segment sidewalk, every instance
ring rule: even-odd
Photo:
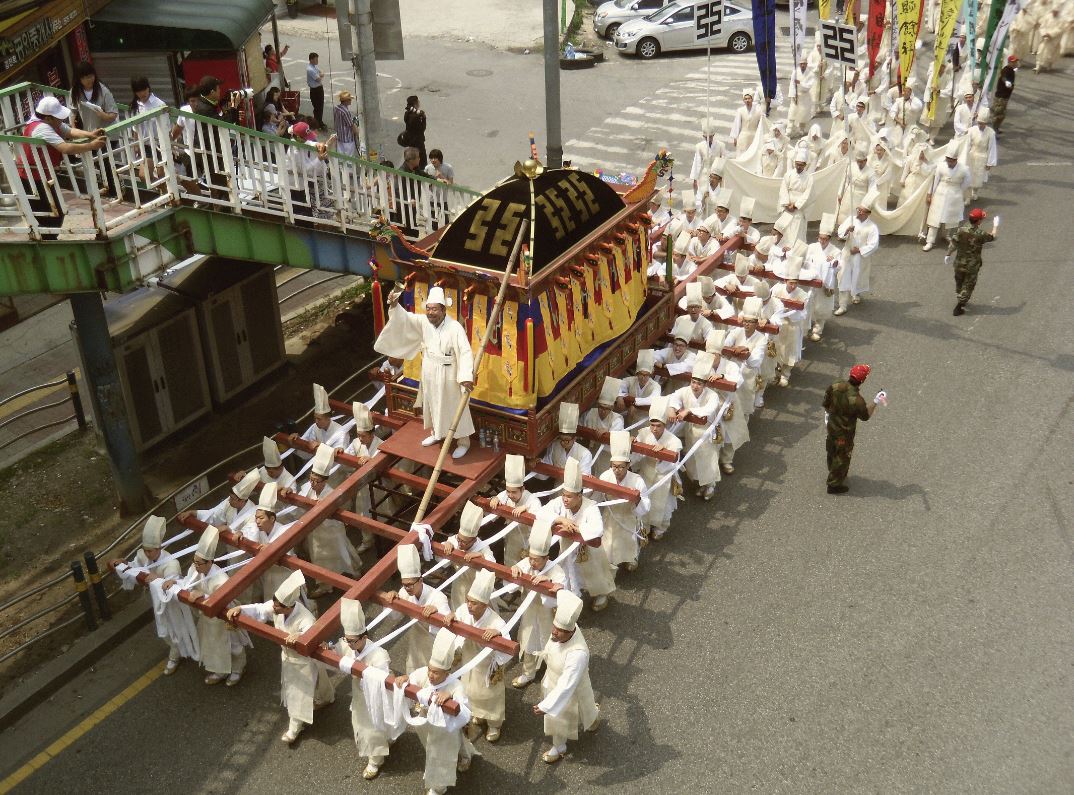
[[[436,4],[427,0],[399,0],[404,42],[409,38],[418,37],[482,43],[496,49],[517,50],[541,48],[543,36],[542,6],[540,2],[517,0],[443,0]],[[298,19],[288,19],[285,6],[279,5],[277,11],[279,34],[323,40],[326,32],[326,19],[318,5],[303,6]],[[327,26],[328,34],[335,44],[337,30],[333,11],[328,11]],[[566,0],[566,20],[570,20],[574,14],[575,0]]]

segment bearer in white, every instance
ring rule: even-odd
[[[278,445],[274,440],[263,436],[262,448],[264,463],[258,470],[261,482],[265,484],[274,483],[281,489],[287,489],[292,488],[296,479],[285,469]]]
[[[956,227],[962,219],[966,193],[971,183],[971,175],[969,169],[959,161],[960,153],[960,144],[956,141],[950,141],[944,152],[945,161],[936,166],[927,197],[929,207],[926,219],[927,233],[923,251],[932,250],[940,226],[945,226],[950,229]]]
[[[820,290],[814,288],[811,298],[810,305],[812,312],[812,332],[810,338],[814,341],[820,341],[827,321],[831,316],[835,307],[835,297],[841,252],[831,241],[835,226],[835,214],[825,213],[820,220],[817,241],[808,246],[805,259],[806,278],[820,280],[823,286]]]
[[[455,413],[464,393],[472,390],[474,385],[473,355],[464,326],[446,314],[447,300],[443,288],[436,286],[429,289],[424,315],[406,311],[398,302],[401,292],[398,288],[389,296],[390,318],[373,346],[377,352],[409,360],[420,352],[422,356],[421,380],[419,396],[424,426],[431,434],[422,441],[423,446],[434,446],[445,438]],[[466,454],[474,427],[468,407],[463,413],[455,433],[456,446],[452,458],[459,458]]]
[[[608,432],[621,430],[625,427],[623,417],[614,410],[622,385],[620,379],[606,376],[595,407],[587,411],[581,422],[583,426],[599,432]],[[607,466],[609,459],[609,450],[607,444],[596,443],[599,453],[595,454],[591,472],[602,472]]]
[[[659,486],[655,485],[678,466],[676,462],[668,462],[635,452],[632,456],[632,466],[645,482],[650,504],[649,511],[643,522],[642,545],[650,537],[655,541],[660,540],[668,530],[681,488],[677,475],[672,476]],[[669,450],[679,453],[682,449],[682,441],[667,429],[669,409],[669,397],[661,396],[653,399],[649,412],[649,424],[637,432],[635,439],[638,443],[649,445],[659,450]]]
[[[370,411],[364,403],[356,401],[352,403],[352,415],[355,421],[354,438],[346,452],[356,457],[360,466],[367,463],[378,454],[381,439],[374,432],[375,428]],[[369,485],[363,483],[355,492],[354,512],[360,515],[372,516],[372,504]],[[362,529],[362,541],[356,551],[359,555],[374,546],[374,537],[371,531]],[[382,510],[386,510],[389,506],[382,503]]]
[[[582,609],[582,601],[570,591],[562,590],[557,593],[557,604],[551,633],[543,651],[546,671],[542,684],[542,700],[532,708],[535,715],[544,716],[544,732],[551,737],[551,748],[541,756],[548,765],[558,762],[566,752],[567,740],[577,740],[579,725],[591,733],[599,727],[600,717],[599,706],[595,700],[588,669],[590,654],[585,640],[577,626],[577,621]]]
[[[684,302],[687,315],[676,318],[673,335],[677,337],[685,337],[688,342],[702,343],[713,328],[712,322],[703,315],[706,305],[703,294],[703,287],[699,281],[695,280],[686,285],[685,295],[680,304]]]
[[[446,618],[452,614],[447,596],[425,583],[421,576],[421,562],[418,548],[412,544],[397,546],[397,565],[402,587],[398,592],[381,592],[382,601],[388,607],[396,598],[422,607],[423,616],[427,618],[437,613]],[[419,621],[405,633],[406,669],[412,670],[428,659],[438,627],[426,625]],[[397,624],[404,617],[399,613],[394,620],[386,623]]]
[[[367,758],[367,764],[363,772],[363,779],[370,780],[376,778],[389,753],[392,736],[374,723],[366,696],[367,691],[376,698],[381,698],[380,693],[372,694],[372,688],[384,689],[383,680],[392,673],[390,657],[387,651],[368,638],[364,610],[361,601],[343,598],[341,602],[341,621],[344,635],[332,649],[342,657],[352,657],[367,666],[359,679],[352,677],[350,710],[353,735],[359,755]]]
[[[319,444],[326,444],[339,448],[346,448],[350,442],[349,433],[345,432],[340,424],[332,419],[328,393],[323,386],[314,383],[313,387],[314,403],[313,422],[301,436],[302,440]],[[296,449],[296,453],[304,459],[309,459],[309,454]]]
[[[228,620],[234,622],[240,613],[263,623],[272,622],[275,628],[287,635],[281,649],[281,703],[286,707],[289,718],[288,730],[280,737],[283,742],[290,745],[313,720],[314,709],[334,700],[334,691],[325,670],[311,658],[301,655],[292,648],[298,640],[315,622],[315,617],[299,600],[306,580],[300,571],[295,571],[288,576],[275,592],[270,601],[231,608],[227,612]]]
[[[879,245],[879,231],[876,225],[871,219],[873,204],[878,197],[875,189],[864,197],[854,216],[847,218],[839,228],[839,235],[846,243],[841,252],[839,272],[839,305],[833,314],[837,316],[845,314],[851,301],[855,304],[861,303],[861,295],[870,290],[870,277],[872,257]]]
[[[602,508],[605,532],[603,544],[607,546],[608,560],[614,566],[624,566],[629,572],[637,569],[642,520],[651,511],[651,504],[646,492],[646,484],[641,476],[629,470],[632,455],[630,433],[624,430],[617,430],[610,433],[610,465],[600,476],[601,480],[639,491],[641,498],[636,506],[627,501]],[[615,495],[594,492],[594,497],[601,502],[621,499]]]
[[[431,646],[427,665],[412,670],[409,676],[398,677],[397,682],[409,682],[419,689],[416,717],[409,719],[425,749],[426,755],[424,782],[429,795],[441,795],[456,784],[457,772],[466,772],[476,751],[470,741],[464,736],[463,729],[470,720],[470,711],[462,682],[449,676],[454,666],[458,638],[446,628],[441,628]],[[440,708],[448,699],[459,703],[459,715],[449,715]]]
[[[463,554],[466,560],[475,560],[481,557],[490,562],[495,562],[494,554],[487,544],[482,545],[478,535],[485,514],[474,502],[466,501],[460,516],[458,532],[447,539],[444,543],[449,550],[456,550]],[[451,583],[450,604],[452,609],[457,609],[465,603],[467,593],[474,581],[478,570],[462,564],[453,564],[456,571],[462,569],[462,574]]]
[[[693,335],[693,331],[695,324],[688,316],[680,316],[676,320],[672,330],[672,342],[656,353],[655,358],[656,363],[663,365],[671,377],[690,371],[692,367],[695,354],[690,348],[688,343]]]
[[[485,739],[492,744],[498,741],[505,715],[506,686],[502,667],[511,659],[510,655],[492,650],[485,660],[469,670],[464,676],[463,682],[471,713],[471,720],[466,732],[467,738],[472,741],[480,737],[482,726],[486,727]],[[502,618],[490,605],[496,580],[495,574],[488,570],[480,570],[465,597],[465,603],[454,611],[454,620],[481,630],[483,640],[490,641],[505,634],[506,626]],[[466,664],[485,649],[475,641],[461,638],[456,643],[462,654],[461,665]]]
[[[715,432],[715,439],[719,452],[719,465],[722,473],[729,475],[734,472],[733,459],[738,448],[749,441],[748,417],[741,404],[740,392],[742,383],[741,369],[736,361],[722,357],[722,351],[727,332],[721,329],[713,332],[706,342],[706,351],[714,357],[713,377],[721,378],[735,385],[736,390],[725,395],[717,394],[723,401],[729,404]]]
[[[357,553],[351,546],[344,523],[329,516],[320,522],[305,539],[310,562],[338,573],[355,574],[360,567],[355,564]],[[327,484],[333,467],[336,450],[323,442],[317,447],[308,481],[299,494],[316,502],[328,496],[333,489]],[[326,584],[321,584],[318,589],[309,591],[313,598],[333,590]]]
[[[738,235],[743,237],[742,243],[747,247],[755,245],[760,238],[760,232],[751,224],[755,210],[755,200],[751,197],[744,197],[740,202],[739,218],[730,220],[724,227],[720,234],[725,239]]]
[[[808,143],[800,142],[796,147],[793,159],[793,168],[782,177],[778,201],[780,208],[791,216],[791,220],[783,235],[788,246],[803,238],[806,230],[805,209],[811,200],[813,189],[813,177],[807,168],[810,157]]]
[[[515,517],[528,513],[536,515],[541,507],[541,501],[524,487],[526,472],[525,459],[521,455],[507,454],[505,462],[505,489],[490,500],[491,508],[503,507],[509,509]],[[511,567],[525,555],[525,525],[519,524],[504,540],[504,564]]]
[[[542,510],[553,518],[553,526],[559,525],[563,531],[579,534],[586,541],[603,537],[603,522],[600,511],[593,500],[583,496],[582,473],[577,461],[570,457],[565,464],[561,495],[547,503]],[[593,547],[583,544],[565,561],[569,588],[579,594],[585,589],[592,598],[592,609],[597,612],[608,607],[608,597],[616,588],[614,580],[615,570],[609,562],[604,545]]]
[[[779,385],[786,388],[789,384],[789,378],[794,367],[801,359],[803,337],[805,333],[808,316],[808,305],[811,295],[799,286],[799,279],[802,263],[801,257],[792,255],[786,263],[785,272],[786,281],[777,283],[771,292],[771,296],[781,307],[771,321],[781,328],[775,342],[777,367],[779,371]],[[803,304],[801,310],[788,303],[791,301]]]
[[[653,371],[656,353],[651,349],[640,349],[635,364],[635,375],[623,379],[620,394],[620,398],[627,413],[627,423],[631,425],[648,416],[649,406],[654,398],[661,394],[661,386],[653,377]]]
[[[555,597],[538,595],[524,612],[518,625],[518,636],[522,673],[512,681],[512,686],[522,690],[535,679],[541,661],[539,655],[551,630],[553,611],[555,607]],[[528,538],[528,555],[512,566],[513,576],[529,576],[535,584],[547,582],[560,588],[566,587],[567,577],[565,571],[557,564],[549,562],[549,554],[552,541],[552,515],[542,512],[536,516]]]
[[[724,341],[724,347],[745,358],[740,364],[743,381],[741,388],[743,405],[749,415],[756,409],[763,406],[763,386],[759,375],[765,360],[767,349],[767,336],[757,329],[764,303],[759,297],[753,296],[744,300],[739,317],[742,325],[729,331]]]
[[[246,522],[241,533],[248,539],[262,545],[267,545],[278,539],[291,525],[277,521],[277,498],[278,490],[275,483],[268,483],[262,487],[257,508],[253,517]],[[261,579],[262,597],[273,593],[290,574],[289,569],[276,564],[263,574]],[[243,594],[240,598],[253,598],[253,588]]]
[[[711,439],[713,431],[708,426],[714,420],[719,401],[717,394],[706,386],[712,374],[713,356],[707,352],[701,352],[696,355],[690,384],[675,391],[670,397],[669,405],[674,423],[671,430],[683,440],[683,447],[688,451],[698,445],[692,456],[685,463],[686,474],[697,483],[696,495],[710,501],[714,494],[714,484],[720,480],[717,445],[700,441],[706,437]],[[691,423],[688,418],[700,420],[703,424]]]
[[[233,486],[229,496],[212,508],[193,511],[183,511],[178,514],[180,521],[192,516],[203,522],[214,526],[218,529],[225,530],[242,521],[254,506],[249,500],[254,488],[260,481],[259,471],[254,470],[243,475],[240,481]]]
[[[563,469],[568,459],[573,458],[581,468],[581,472],[586,475],[592,475],[593,457],[589,450],[577,441],[577,430],[579,418],[579,406],[574,403],[561,402],[559,406],[559,435],[556,441],[552,442],[545,451],[541,459],[543,463]]]

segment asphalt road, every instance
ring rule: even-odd
[[[1074,295],[1070,198],[1074,183],[1074,62],[1066,59],[1061,73],[1036,77],[1024,69],[1001,144],[1000,162],[980,204],[1003,217],[1000,240],[986,249],[986,266],[967,316],[952,318],[953,282],[938,250],[925,255],[913,241],[884,239],[873,274],[875,294],[830,325],[824,342],[810,346],[789,390],[770,389],[768,406],[751,424],[752,439],[712,503],[689,502],[679,510],[668,539],[647,549],[640,571],[622,578],[611,610],[582,620],[594,657],[591,674],[608,722],[598,734],[572,745],[573,758],[552,768],[541,763],[540,723],[527,713],[537,689],[510,695],[504,738],[460,778],[459,792],[589,792],[610,787],[626,792],[760,791],[771,792],[1069,792],[1074,788],[1073,521],[1074,513],[1074,333],[1067,319]],[[19,793],[70,791],[228,793],[359,788],[382,793],[419,792],[423,756],[413,735],[401,737],[379,781],[364,783],[350,735],[345,692],[291,750],[277,740],[287,722],[278,701],[278,652],[260,643],[241,688],[205,688],[193,667],[150,682],[21,784]],[[10,773],[160,662],[162,648],[147,629],[0,738],[1,774]],[[847,497],[825,495],[821,395],[858,360],[875,368],[864,392],[886,388],[892,403],[859,431]],[[522,70],[522,56],[492,54],[482,62],[518,60],[499,76],[524,87],[540,79]],[[525,153],[492,136],[482,169]],[[508,99],[485,114],[511,116]]]

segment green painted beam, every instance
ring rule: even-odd
[[[303,268],[370,276],[369,260],[373,252],[373,242],[363,233],[344,234],[322,229],[291,226],[277,222],[186,207],[158,211],[138,225],[125,230],[122,237],[107,240],[30,242],[0,242],[0,296],[48,293],[57,294],[103,290],[125,292],[140,286],[145,279],[194,254],[212,255]]]

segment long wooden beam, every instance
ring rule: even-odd
[[[585,488],[593,489],[612,496],[628,500],[632,504],[637,505],[640,500],[640,494],[637,490],[604,481],[597,477],[582,474],[582,481]],[[563,469],[538,461],[531,467],[534,472],[551,477],[562,483]]]
[[[677,455],[673,452],[665,449],[657,450],[655,447],[632,440],[631,451],[649,457],[664,461],[671,462],[677,461]],[[608,444],[610,439],[610,433],[606,431],[600,431],[581,425],[577,427],[577,435],[587,440]]]

